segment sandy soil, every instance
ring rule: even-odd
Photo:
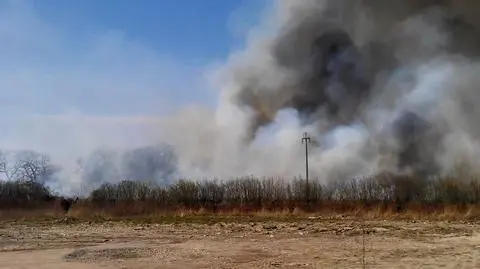
[[[405,222],[377,221],[364,223],[351,220],[333,220],[311,219],[294,223],[281,222],[233,223],[200,224],[137,224],[117,222],[91,223],[69,223],[68,219],[58,221],[37,223],[17,222],[0,222],[0,268],[49,268],[53,269],[64,268],[74,269],[91,268],[266,268],[362,268],[365,262],[365,268],[480,268],[480,223],[444,222]]]

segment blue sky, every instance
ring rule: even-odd
[[[120,30],[130,38],[148,46],[162,53],[167,54],[186,64],[204,64],[216,59],[223,59],[239,39],[235,36],[239,30],[244,32],[257,21],[264,4],[263,0],[209,0],[205,1],[185,0],[143,0],[139,1],[127,0],[89,0],[73,1],[51,0],[35,0],[34,6],[40,16],[50,23],[60,25],[64,28],[74,30],[75,34],[86,35],[112,30]]]
[[[145,136],[150,134],[153,127],[150,118],[165,115],[190,104],[216,105],[216,93],[206,78],[211,69],[225,61],[231,52],[243,46],[248,30],[259,22],[269,0],[84,0],[1,0],[0,5],[0,110],[0,149],[33,149],[55,154],[64,160],[100,146],[129,144],[145,140]]]
[[[25,111],[43,114],[56,114],[72,110],[95,115],[124,115],[162,113],[191,102],[212,103],[215,97],[209,89],[204,76],[210,65],[223,61],[232,50],[241,46],[247,29],[257,22],[262,10],[263,0],[213,0],[205,1],[183,0],[144,0],[140,1],[124,0],[92,0],[70,1],[55,0],[39,1],[3,0],[0,5],[0,55],[3,60],[0,68],[5,79],[0,85],[5,98],[0,103],[0,107],[14,111]]]

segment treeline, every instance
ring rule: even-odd
[[[50,190],[42,184],[31,180],[17,180],[13,181],[0,181],[0,210],[19,209],[32,209],[50,206],[52,202],[60,198],[54,196]]]
[[[410,208],[441,208],[445,206],[480,206],[480,179],[474,176],[434,178],[427,179],[408,176],[393,176],[385,174],[380,176],[359,178],[338,182],[323,184],[317,180],[310,180],[308,186],[304,179],[298,178],[290,180],[279,178],[266,178],[248,177],[225,181],[217,180],[204,180],[200,181],[180,180],[168,186],[157,186],[147,183],[132,181],[124,181],[115,184],[105,183],[80,200],[81,207],[106,211],[119,215],[129,215],[182,210],[201,210],[211,212],[252,212],[261,210],[282,211],[300,209],[318,211],[326,210],[340,212],[360,208],[378,208],[395,212],[401,212]],[[0,210],[19,208],[25,209],[51,205],[51,203],[60,199],[41,183],[30,180],[0,181]]]
[[[92,206],[105,209],[118,207],[123,209],[119,212],[144,213],[149,210],[172,210],[187,209],[196,210],[200,209],[214,212],[234,210],[244,212],[263,210],[292,210],[299,208],[310,210],[332,210],[344,211],[361,206],[365,208],[379,208],[400,212],[412,207],[439,208],[452,205],[457,206],[480,205],[480,181],[477,177],[463,178],[441,178],[423,179],[414,177],[381,175],[374,177],[357,178],[346,181],[323,184],[316,180],[310,180],[309,184],[303,179],[284,180],[280,178],[263,178],[249,177],[226,181],[216,180],[207,180],[197,181],[181,180],[167,187],[157,187],[138,182],[124,181],[117,184],[105,184],[91,193],[88,199]]]
[[[51,206],[52,203],[61,202],[63,197],[54,194],[45,186],[62,186],[69,183],[65,178],[65,174],[61,175],[62,167],[54,163],[48,154],[30,150],[4,151],[0,150],[0,210],[27,208],[38,208]],[[176,159],[172,149],[167,145],[155,145],[120,151],[101,149],[93,152],[84,158],[78,160],[77,174],[82,180],[82,184],[89,186],[97,186],[102,182],[110,182],[121,178],[138,182],[145,179],[164,184],[168,184],[176,168]]]

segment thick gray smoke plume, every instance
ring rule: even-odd
[[[217,111],[197,109],[186,110],[167,122],[163,135],[174,144],[179,158],[179,169],[183,174],[194,175],[238,176],[244,174],[271,175],[297,175],[303,172],[302,148],[299,140],[302,133],[307,130],[317,142],[311,156],[312,174],[322,179],[338,180],[360,175],[369,175],[381,172],[406,173],[447,173],[458,163],[468,164],[473,169],[478,169],[480,128],[476,127],[475,120],[480,114],[476,106],[480,98],[478,93],[480,44],[480,1],[468,0],[414,0],[396,1],[374,0],[278,0],[272,17],[250,37],[246,50],[232,56],[227,65],[219,72],[220,102]]]

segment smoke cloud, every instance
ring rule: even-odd
[[[458,163],[480,173],[480,128],[475,124],[480,112],[476,105],[480,102],[477,86],[480,82],[480,2],[475,0],[412,0],[396,1],[374,0],[278,0],[263,24],[251,31],[244,50],[233,53],[211,77],[218,94],[217,106],[213,109],[201,105],[184,107],[173,114],[132,128],[108,129],[101,141],[98,137],[87,138],[96,146],[112,141],[113,134],[121,133],[123,139],[114,144],[126,144],[110,150],[102,149],[92,152],[83,144],[77,147],[84,134],[77,130],[78,137],[67,141],[67,152],[56,159],[75,161],[74,154],[83,156],[77,165],[63,166],[63,173],[45,181],[58,190],[86,193],[106,182],[118,182],[125,179],[166,184],[179,177],[198,179],[216,177],[224,179],[248,175],[288,177],[302,175],[304,170],[304,148],[301,144],[302,133],[308,132],[312,138],[310,154],[310,174],[325,182],[384,172],[428,175],[449,173]],[[124,133],[127,129],[137,131],[133,134]],[[100,124],[85,129],[99,129]],[[138,130],[147,130],[138,136]]]
[[[104,183],[117,183],[124,180],[146,182],[157,185],[166,185],[171,183],[176,175],[176,157],[172,148],[168,145],[157,145],[130,149],[126,150],[116,150],[103,148],[95,151],[78,161],[79,169],[79,173],[81,180],[82,189],[80,193],[90,191]]]
[[[252,174],[294,176],[303,172],[303,148],[300,143],[301,134],[308,131],[314,141],[310,157],[311,174],[323,180],[337,180],[383,172],[398,173],[443,174],[450,172],[458,163],[467,164],[473,170],[478,169],[480,128],[476,127],[475,120],[480,112],[475,108],[480,98],[477,90],[480,52],[480,1],[448,1],[419,0],[397,1],[369,0],[348,1],[344,0],[277,0],[272,14],[259,29],[252,33],[244,51],[234,53],[216,75],[220,95],[217,109],[189,108],[164,121],[161,138],[173,144],[177,154],[180,174],[195,177],[209,176],[230,177]]]

